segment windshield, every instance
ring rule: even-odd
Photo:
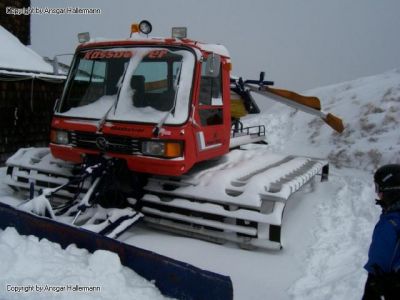
[[[191,51],[172,48],[137,48],[118,48],[102,50],[92,50],[79,53],[76,58],[60,109],[59,114],[67,116],[101,119],[108,113],[107,120],[113,120],[153,123],[157,123],[170,112],[165,124],[180,124],[186,121],[188,117],[189,102],[195,58]]]

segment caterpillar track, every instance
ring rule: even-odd
[[[228,241],[234,242],[244,248],[280,249],[282,219],[285,206],[289,198],[316,175],[320,174],[324,180],[328,177],[328,165],[326,161],[312,158],[280,155],[259,147],[256,149],[234,150],[219,159],[201,164],[185,175],[179,177],[151,176],[143,187],[144,192],[141,199],[137,199],[135,206],[143,216],[144,221],[150,226],[176,233],[220,243]],[[75,166],[53,158],[47,148],[32,149],[22,149],[9,159],[6,183],[18,190],[34,190],[38,191],[64,184],[72,178]],[[77,185],[71,185],[56,191],[52,199],[53,207],[65,202],[77,192]],[[86,182],[80,192],[84,195],[90,189],[90,185]]]

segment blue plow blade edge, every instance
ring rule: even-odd
[[[122,264],[146,279],[155,281],[155,284],[162,294],[168,297],[172,297],[178,299],[233,299],[233,289],[232,282],[229,276],[222,275],[198,268],[189,264],[143,249],[117,241],[93,232],[80,228],[74,227],[18,210],[8,205],[0,203],[0,228],[14,227],[21,235],[34,235],[40,239],[44,238],[50,241],[60,244],[64,249],[71,244],[76,244],[77,247],[86,249],[92,253],[99,249],[111,251],[119,255]]]

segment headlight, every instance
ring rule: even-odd
[[[143,142],[142,143],[142,152],[144,155],[157,156],[171,158],[179,157],[182,156],[182,144],[178,142],[153,141],[145,141]]]
[[[64,145],[69,144],[68,132],[67,131],[57,130],[52,130],[50,139],[52,143]]]

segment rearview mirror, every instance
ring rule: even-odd
[[[68,71],[68,70],[72,62],[72,59],[74,54],[70,53],[65,53],[67,54],[58,54],[54,56],[52,60],[50,59],[49,59],[51,64],[52,64],[53,69],[53,73],[56,75],[63,75],[69,72]],[[62,60],[62,62],[59,61],[59,57],[64,57]],[[68,56],[68,58],[64,58],[67,56]]]
[[[221,57],[218,55],[214,53],[211,53],[207,58],[205,64],[206,62],[205,71],[205,76],[210,77],[215,77],[219,76],[221,60]]]

